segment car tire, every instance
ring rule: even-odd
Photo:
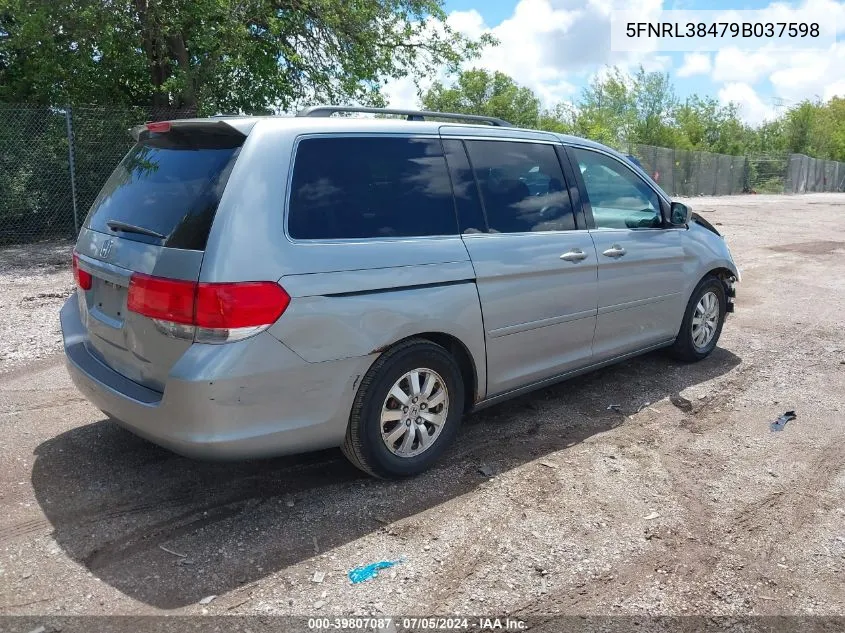
[[[460,369],[453,357],[442,347],[423,339],[410,339],[399,344],[384,353],[375,361],[362,380],[352,406],[345,441],[341,448],[346,457],[357,467],[370,475],[381,478],[400,478],[414,476],[430,468],[450,445],[459,427],[464,407],[464,387]],[[413,384],[417,385],[417,396]]]
[[[675,342],[670,349],[671,355],[677,359],[688,362],[696,362],[704,359],[713,351],[719,339],[726,315],[727,302],[724,284],[716,276],[708,275],[700,281],[692,293],[684,314],[683,320]]]

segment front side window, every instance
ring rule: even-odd
[[[466,146],[481,193],[490,232],[509,233],[572,230],[576,228],[572,206],[555,149],[552,145],[535,143],[503,141],[485,141],[466,140]]]
[[[297,148],[290,195],[288,226],[289,235],[295,239],[334,239],[458,235],[458,230],[450,181],[439,139],[383,137],[318,137],[302,139]]]
[[[597,228],[659,228],[662,224],[659,199],[655,191],[630,169],[619,161],[603,153],[579,148],[573,148],[584,183],[595,223]]]

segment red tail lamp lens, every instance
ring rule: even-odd
[[[226,283],[200,283],[198,286],[195,315],[195,325],[206,328],[229,329],[267,325],[274,323],[286,309],[290,301],[290,297],[281,286],[274,282],[256,282]]]
[[[74,251],[72,255],[72,267],[75,281],[78,287],[84,290],[90,290],[92,286],[92,275],[86,271],[79,268],[78,254]]]
[[[284,289],[276,283],[268,281],[224,283],[200,283],[155,277],[136,273],[130,278],[127,309],[151,318],[212,329],[231,329],[271,325],[280,317],[290,303],[290,297]]]
[[[194,325],[193,319],[196,290],[196,282],[155,277],[137,273],[131,275],[126,306],[129,310],[148,317],[183,324]]]

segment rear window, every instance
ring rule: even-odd
[[[383,137],[328,137],[303,139],[298,145],[292,181],[288,220],[288,233],[294,239],[334,239],[458,235],[458,230],[450,180],[439,139]]]
[[[222,134],[217,131],[187,130],[181,131],[176,126],[166,133],[156,134],[144,133],[114,171],[95,200],[83,225],[93,230],[111,234],[127,239],[181,249],[204,250],[220,198],[244,137],[238,134]]]

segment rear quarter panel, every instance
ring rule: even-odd
[[[307,362],[315,363],[354,357],[370,356],[403,339],[422,333],[447,334],[459,340],[470,354],[477,372],[479,399],[486,393],[486,363],[483,327],[473,267],[460,236],[334,240],[293,240],[285,234],[287,198],[297,139],[325,132],[326,122],[314,119],[272,119],[258,122],[250,134],[231,173],[210,234],[199,281],[278,280],[292,298],[290,306],[269,332]]]
[[[486,359],[484,333],[479,300],[471,264],[467,261],[448,264],[290,276],[282,278],[281,282],[292,296],[291,305],[281,319],[270,329],[270,333],[307,361],[320,362],[380,353],[398,341],[420,334],[431,333],[446,334],[461,342],[474,363],[477,379],[476,397],[481,400],[486,395]]]

